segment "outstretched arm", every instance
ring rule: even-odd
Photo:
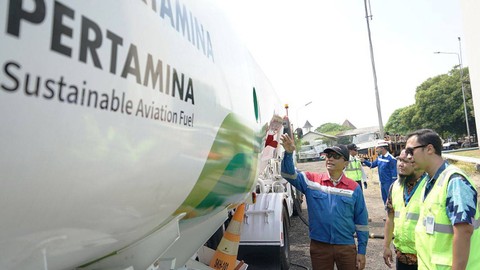
[[[291,153],[293,153],[294,152],[296,148],[293,140],[290,136],[286,134],[282,134],[281,136],[281,140],[282,140],[281,144],[284,148],[286,152]]]
[[[295,146],[292,139],[288,135],[282,134],[282,145],[285,149],[284,156],[281,163],[281,176],[285,179],[296,188],[304,194],[306,190],[306,186],[305,182],[304,175],[295,169],[293,158],[293,151],[295,150]]]
[[[373,162],[367,161],[369,160],[364,160],[362,163],[362,165],[372,168],[374,168],[378,166],[378,159],[374,160]]]

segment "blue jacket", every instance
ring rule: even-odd
[[[339,183],[335,187],[330,179],[328,173],[321,174],[308,172],[303,173],[295,169],[293,161],[292,154],[285,152],[281,167],[282,176],[305,195],[308,207],[310,238],[324,243],[346,245],[350,245],[355,244],[354,233],[356,232],[358,239],[358,254],[365,254],[368,240],[368,215],[362,191],[359,185],[354,181],[343,175]]]
[[[379,178],[380,183],[389,185],[394,182],[397,178],[397,161],[388,151],[386,155],[379,155],[375,161],[371,162],[365,160],[362,164],[367,166],[371,168],[374,168],[378,166]]]

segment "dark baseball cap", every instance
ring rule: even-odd
[[[350,144],[348,145],[347,146],[348,150],[358,150],[358,146],[357,148],[356,144]]]
[[[332,152],[332,151],[337,153],[344,157],[345,160],[348,161],[350,156],[349,151],[345,145],[339,144],[337,145],[335,145],[327,148],[322,152],[327,153]]]

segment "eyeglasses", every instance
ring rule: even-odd
[[[427,146],[428,146],[428,144],[426,145],[420,145],[418,146],[405,148],[405,152],[408,156],[409,155],[413,156],[414,154],[414,150],[419,148],[423,148]]]
[[[328,152],[327,154],[326,152],[326,157],[329,158],[339,159],[343,157],[343,156],[335,152]]]

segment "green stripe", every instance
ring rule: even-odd
[[[261,136],[256,136],[254,131],[242,122],[239,118],[230,113],[224,120],[218,132],[210,151],[209,156],[203,169],[193,189],[181,206],[176,210],[175,215],[179,213],[186,212],[186,218],[192,218],[206,214],[217,207],[224,206],[238,202],[244,198],[245,194],[250,191],[255,181],[255,174],[260,146]]]

